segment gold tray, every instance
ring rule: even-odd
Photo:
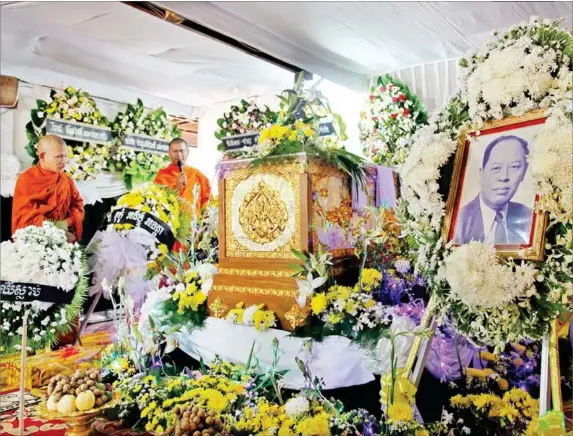
[[[114,393],[111,400],[102,406],[84,411],[78,411],[65,414],[61,414],[57,412],[48,410],[46,406],[46,400],[45,398],[37,407],[36,411],[39,418],[49,420],[59,420],[64,422],[69,427],[66,431],[66,436],[89,436],[92,430],[92,425],[96,417],[104,410],[116,406],[120,399],[119,393]]]

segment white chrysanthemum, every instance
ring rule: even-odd
[[[529,159],[533,175],[538,184],[538,192],[548,198],[542,199],[541,207],[558,216],[563,213],[570,218],[573,214],[572,206],[573,188],[573,163],[570,158],[563,158],[573,156],[573,123],[566,117],[549,117],[542,131],[535,138]],[[554,197],[555,187],[559,192],[559,198]]]
[[[536,271],[533,264],[518,266],[516,272],[509,266],[501,264],[497,258],[495,247],[474,241],[456,248],[452,252],[445,260],[445,266],[444,275],[451,289],[450,295],[472,308],[477,310],[491,308],[500,308],[505,304],[513,302],[518,298],[526,296],[532,287]]]
[[[291,417],[295,417],[304,414],[310,410],[310,405],[309,400],[302,396],[297,396],[288,400],[285,405],[285,412],[287,416]]]
[[[2,280],[26,283],[34,283],[58,287],[66,291],[70,291],[74,289],[78,281],[81,269],[81,254],[77,244],[68,244],[63,230],[58,229],[52,224],[45,221],[41,227],[31,226],[18,230],[14,233],[13,241],[4,241],[0,247],[0,261],[2,265],[0,269],[0,276]]]

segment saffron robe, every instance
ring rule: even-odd
[[[26,170],[18,177],[15,188],[12,215],[12,234],[18,229],[33,225],[41,227],[44,221],[66,221],[68,225],[68,231],[74,234],[78,241],[82,238],[84,212],[83,201],[72,179],[64,173],[54,172],[41,168],[39,164]]]
[[[178,195],[193,204],[193,189],[196,184],[200,185],[199,195],[196,206],[197,210],[204,206],[208,201],[210,197],[210,185],[208,179],[199,171],[191,167],[185,166],[183,168],[187,178],[187,182],[178,193]],[[159,171],[155,179],[155,183],[165,186],[175,190],[180,174],[179,167],[175,164],[170,164],[170,165]]]

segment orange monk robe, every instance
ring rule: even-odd
[[[67,221],[69,231],[80,241],[82,235],[84,214],[83,201],[72,179],[64,173],[52,172],[35,165],[24,172],[19,176],[16,183],[13,201],[12,220],[12,234],[18,229],[32,225],[41,226],[44,221]]]
[[[196,184],[200,185],[199,197],[197,200],[197,208],[199,209],[207,203],[210,197],[210,185],[208,179],[199,171],[191,167],[185,166],[183,168],[187,178],[187,184],[180,190],[179,195],[191,203],[193,202],[193,189]],[[172,189],[176,188],[180,173],[178,166],[175,164],[170,164],[169,166],[159,171],[155,179],[155,183],[166,186]]]

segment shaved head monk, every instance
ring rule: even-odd
[[[19,176],[15,187],[12,216],[12,234],[18,229],[32,225],[41,226],[44,221],[50,221],[56,223],[58,227],[66,229],[69,242],[74,242],[81,239],[82,233],[82,225],[84,217],[83,201],[72,179],[63,172],[66,164],[67,148],[63,139],[54,135],[47,135],[40,139],[37,149],[39,163],[31,167]]]
[[[193,203],[193,190],[195,185],[199,185],[199,195],[196,199],[197,209],[201,208],[208,202],[210,195],[210,185],[208,180],[200,171],[185,164],[187,160],[189,152],[187,143],[181,138],[176,138],[170,142],[169,149],[170,165],[159,171],[155,179],[155,183],[169,187],[177,191],[180,196],[192,203]]]

